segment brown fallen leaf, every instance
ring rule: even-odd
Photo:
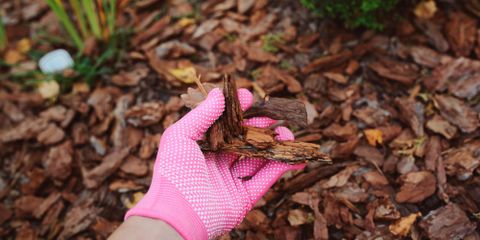
[[[445,206],[439,208],[428,213],[421,221],[419,225],[425,232],[429,239],[440,240],[454,239],[455,238],[461,239],[465,236],[472,232],[476,230],[476,224],[471,222],[465,213],[456,203],[450,203]]]
[[[2,224],[8,220],[12,217],[12,212],[2,204],[0,204],[0,224]]]
[[[413,213],[396,221],[392,224],[389,225],[389,229],[391,233],[397,236],[405,237],[410,234],[411,229],[417,218],[421,216],[421,212],[416,212],[418,213]]]
[[[434,95],[434,101],[435,107],[439,109],[442,116],[451,123],[459,127],[462,132],[469,133],[475,131],[480,125],[480,121],[478,118],[478,114],[472,109],[464,102],[456,98],[446,95]]]
[[[401,184],[400,191],[397,193],[395,198],[397,202],[402,203],[406,202],[411,203],[416,203],[422,201],[430,196],[435,193],[436,189],[436,178],[431,172],[427,171],[420,171],[418,172],[410,172],[400,177]]]

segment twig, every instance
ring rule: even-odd
[[[201,76],[202,75],[199,75],[195,77],[194,80],[196,84],[200,90],[204,95],[205,96],[209,95],[208,94],[208,93],[204,87],[200,80]]]

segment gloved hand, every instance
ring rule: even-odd
[[[239,159],[238,155],[227,153],[209,153],[204,155],[197,143],[208,129],[223,112],[225,104],[224,97],[220,89],[213,89],[202,103],[165,131],[162,137],[156,159],[151,186],[145,196],[135,207],[128,211],[125,218],[135,215],[163,220],[172,226],[185,239],[209,239],[224,234],[240,223],[247,213],[285,171],[304,168],[304,164],[296,165],[290,165],[271,160],[244,158]],[[238,94],[241,106],[244,111],[252,105],[253,101],[252,93],[245,89],[239,89]],[[247,119],[243,124],[258,127],[268,127],[276,121],[265,117]],[[278,127],[274,130],[278,133],[277,140],[293,140],[293,135],[286,127]],[[243,178],[250,175],[252,178]]]

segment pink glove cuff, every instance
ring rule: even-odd
[[[178,191],[176,187],[165,178],[159,176],[156,180],[157,184],[155,188],[150,188],[149,190],[142,200],[133,208],[128,211],[125,217],[125,220],[132,216],[141,216],[155,219],[159,219],[165,222],[174,228],[184,239],[193,240],[201,239],[202,240],[207,239],[207,231],[203,223],[191,206],[185,199],[183,195]]]

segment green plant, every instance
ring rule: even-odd
[[[81,39],[79,34],[69,17],[61,1],[53,0],[46,0],[47,3],[52,10],[59,19],[59,20],[65,28],[67,32],[68,32],[76,47],[79,51],[82,51],[84,46],[82,39]]]
[[[76,22],[81,35],[70,18],[66,8],[61,0],[45,0],[51,9],[55,14],[68,33],[78,51],[81,52],[84,47],[84,43],[87,38],[94,36],[97,40],[101,40],[105,42],[108,42],[112,36],[115,36],[116,26],[115,26],[117,10],[117,0],[69,0],[70,6],[72,10],[74,19]]]
[[[365,27],[370,29],[379,30],[383,29],[386,21],[392,19],[391,15],[395,7],[399,4],[400,0],[300,0],[302,5],[306,7],[322,17],[337,19],[343,21],[346,27],[351,28]]]
[[[78,52],[74,57],[74,75],[63,76],[62,74],[54,74],[49,77],[55,80],[59,83],[62,92],[69,90],[73,82],[80,80],[92,85],[97,78],[104,74],[111,72],[117,61],[122,60],[123,49],[127,49],[128,40],[132,32],[130,29],[116,27],[116,17],[119,5],[116,0],[68,0],[69,5],[65,5],[61,0],[46,0],[48,5],[56,15],[60,22],[68,33]],[[83,55],[84,43],[86,40],[93,37],[97,40],[98,55],[91,55],[87,56]],[[63,39],[52,36],[45,32],[39,31],[37,35],[39,42],[47,42],[55,44],[61,44]],[[18,80],[24,82],[32,77],[27,78],[19,75]]]
[[[8,41],[4,25],[2,20],[2,16],[0,13],[0,51],[6,48],[8,43]]]
[[[262,39],[263,43],[262,48],[264,51],[274,53],[278,52],[279,49],[278,48],[275,44],[282,44],[284,41],[281,35],[277,33],[273,34],[269,33],[269,34],[263,36]]]

